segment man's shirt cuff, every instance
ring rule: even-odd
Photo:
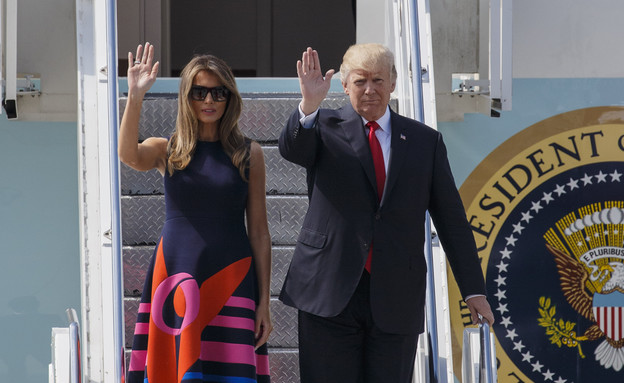
[[[476,297],[485,297],[485,295],[481,294],[475,294],[467,296],[464,300],[466,302],[470,299]]]
[[[305,129],[309,129],[313,127],[314,123],[315,120],[318,113],[319,109],[318,109],[312,113],[306,116],[303,112],[301,106],[301,102],[298,107],[299,114],[301,126]]]

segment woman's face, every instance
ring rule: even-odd
[[[200,128],[207,127],[218,127],[220,119],[221,119],[225,112],[227,104],[227,96],[225,100],[218,101],[213,98],[212,92],[208,91],[205,97],[200,101],[190,95],[189,95],[192,108],[196,117],[200,123]],[[197,89],[201,90],[201,87],[210,88],[210,89],[223,86],[218,77],[210,72],[203,70],[196,75],[193,81],[193,86]],[[203,92],[194,92],[197,94]]]

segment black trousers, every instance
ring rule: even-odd
[[[370,307],[370,276],[365,271],[356,290],[344,311],[335,317],[326,318],[299,311],[299,359],[301,383],[411,383],[418,338],[418,334],[391,334],[383,332],[374,324]]]

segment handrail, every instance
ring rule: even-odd
[[[434,269],[434,265],[432,243],[432,233],[430,216],[427,211],[425,219],[425,256],[428,268],[427,278],[426,315],[427,336],[430,350],[429,355],[430,365],[432,370],[429,375],[430,382],[439,382],[439,353],[437,319],[435,291]],[[424,123],[424,111],[422,85],[420,47],[420,43],[417,0],[408,0],[407,5],[410,38],[411,42],[410,59],[410,67],[412,84],[412,96],[414,111],[414,118],[419,121]]]
[[[67,309],[66,312],[70,322],[69,326],[70,350],[70,383],[81,383],[82,379],[81,365],[80,340],[80,329],[76,313],[74,309]]]
[[[411,36],[412,46],[410,53],[410,66],[411,72],[414,109],[415,119],[420,122],[424,123],[423,97],[422,86],[420,44],[420,38],[419,33],[417,0],[410,0],[408,4],[408,8],[410,23],[409,27]]]
[[[432,243],[432,232],[429,214],[427,211],[425,222],[425,255],[428,268],[427,278],[426,315],[427,336],[430,350],[429,355],[430,365],[432,369],[429,375],[430,382],[439,382],[439,354],[438,335],[436,307],[434,269]]]
[[[80,351],[80,347],[79,326],[77,322],[73,322],[69,324],[70,347],[70,383],[81,383],[81,374]]]
[[[492,366],[494,359],[495,352],[491,341],[490,326],[486,319],[482,318],[479,326],[480,338],[480,347],[479,370],[479,383],[494,383],[496,380]]]
[[[108,116],[110,148],[109,157],[110,165],[111,191],[110,196],[111,200],[112,260],[113,288],[113,349],[121,351],[121,358],[115,357],[113,363],[113,382],[122,382],[124,378],[124,359],[123,330],[124,326],[123,319],[122,269],[121,262],[122,251],[121,240],[121,215],[119,159],[117,154],[118,146],[118,109],[117,28],[116,24],[117,9],[115,0],[107,0],[106,18],[107,24],[107,74],[108,96]]]
[[[462,381],[465,383],[493,383],[497,382],[496,363],[496,359],[494,341],[493,335],[490,331],[490,324],[482,318],[480,318],[482,323],[479,324],[478,328],[470,327],[464,329],[463,345],[462,352]]]

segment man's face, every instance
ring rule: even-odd
[[[390,96],[395,87],[395,80],[392,80],[389,68],[376,68],[371,72],[361,69],[357,69],[351,70],[347,78],[346,82],[343,82],[345,93],[349,95],[352,106],[357,113],[369,121],[374,121],[382,117],[390,100]]]

